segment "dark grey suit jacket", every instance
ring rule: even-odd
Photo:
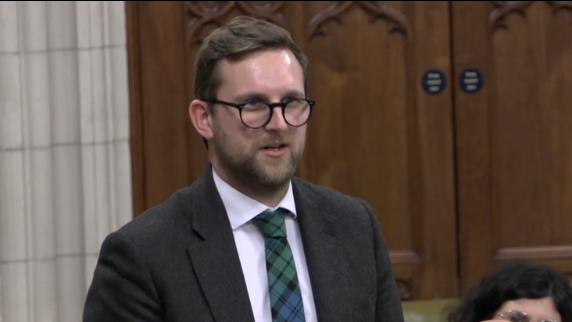
[[[213,180],[210,165],[201,178],[189,187],[177,191],[165,202],[148,210],[109,236],[104,240],[85,304],[83,322],[194,322],[205,321],[228,322],[249,322],[254,320],[247,290],[228,217]],[[372,210],[366,202],[295,178],[293,184],[299,224],[319,321],[358,322],[362,321],[391,322],[403,322],[403,314],[385,243]]]

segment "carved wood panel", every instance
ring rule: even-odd
[[[283,1],[154,1],[128,3],[130,78],[132,113],[132,150],[136,215],[168,197],[173,191],[194,181],[206,166],[205,147],[188,120],[187,107],[192,98],[193,58],[205,35],[235,15],[246,14],[262,17],[287,28],[309,57],[309,95],[318,102],[309,127],[307,151],[298,173],[304,178],[365,199],[374,207],[388,243],[403,300],[457,296],[457,256],[462,287],[466,288],[497,264],[522,258],[551,264],[566,272],[572,272],[571,210],[572,206],[572,108],[572,1],[493,1],[481,2]],[[421,85],[421,76],[429,69],[441,69],[449,84],[440,95],[429,95]],[[459,77],[466,67],[480,70],[486,82],[480,91],[471,93],[461,90]]]
[[[528,260],[550,264],[566,271],[572,270],[572,220],[572,148],[569,143],[572,139],[572,95],[568,89],[572,86],[572,1],[494,1],[488,2],[453,3],[453,17],[455,73],[460,74],[466,68],[475,68],[481,71],[486,80],[482,90],[470,94],[457,87],[455,99],[459,205],[458,213],[460,234],[461,273],[463,289],[468,287],[494,266],[507,261]]]
[[[322,11],[313,16],[308,23],[308,34],[312,37],[319,35],[324,35],[324,31],[322,29],[323,25],[330,21],[335,21],[341,24],[341,15],[353,6],[357,4],[368,14],[370,22],[374,22],[378,19],[389,19],[392,23],[387,32],[401,32],[406,38],[410,33],[410,24],[405,15],[401,12],[378,1],[335,1]]]
[[[526,17],[526,11],[535,1],[493,1],[495,8],[496,9],[492,10],[489,16],[489,29],[492,34],[497,28],[507,28],[505,17],[506,16],[512,13],[518,14],[522,16],[522,17]],[[572,1],[543,1],[551,6],[554,13],[557,13],[558,11],[563,9],[572,10]]]
[[[289,28],[286,19],[281,11],[284,5],[284,1],[185,1],[186,17],[188,21],[186,30],[187,36],[187,44],[194,45],[200,44],[203,39],[210,29],[204,28],[209,25],[218,27],[225,22],[229,15],[233,16],[238,14],[256,16],[268,20],[285,28]]]
[[[437,59],[449,55],[448,13],[446,3],[436,2],[395,2],[349,1],[333,2],[306,2],[303,12],[308,22],[303,33],[303,46],[310,59],[309,80],[309,94],[317,100],[316,117],[309,126],[307,149],[300,175],[310,180],[368,200],[376,212],[388,243],[403,300],[455,296],[457,283],[448,277],[456,275],[456,262],[454,212],[453,176],[450,114],[451,102],[450,91],[440,96],[429,96],[418,87],[422,73],[431,68],[438,68],[448,73],[449,61]],[[440,225],[445,235],[432,234],[435,225]],[[419,12],[427,13],[423,18],[416,16]],[[413,50],[417,47],[425,48],[423,52]]]

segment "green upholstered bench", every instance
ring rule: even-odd
[[[406,301],[402,302],[405,322],[446,322],[446,317],[444,314],[445,310],[449,308],[458,301],[455,299],[442,299],[438,300],[414,301]]]

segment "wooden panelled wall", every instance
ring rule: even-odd
[[[508,260],[526,259],[551,264],[572,277],[572,1],[311,1],[307,2],[215,1],[133,1],[127,3],[131,104],[131,126],[135,215],[167,198],[172,192],[191,183],[206,169],[205,149],[187,117],[187,108],[192,98],[193,59],[201,40],[209,31],[236,15],[260,16],[287,28],[309,57],[309,96],[318,102],[309,126],[307,150],[298,174],[304,178],[368,200],[374,207],[390,248],[392,261],[403,300],[455,297],[493,267]]]

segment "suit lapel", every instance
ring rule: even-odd
[[[307,189],[300,180],[296,179],[293,183],[294,195],[297,207],[298,220],[312,287],[315,305],[319,321],[334,321],[345,315],[337,310],[337,306],[331,303],[344,303],[347,297],[346,290],[343,286],[350,282],[349,269],[342,253],[343,246],[335,235],[335,227],[338,226],[335,217],[329,215],[329,210],[325,209],[328,205],[321,205],[319,196],[313,195],[311,190]]]
[[[254,321],[251,305],[239,258],[236,248],[232,230],[227,214],[212,177],[212,169],[209,165],[207,170],[195,184],[189,196],[190,212],[192,216],[192,229],[195,233],[196,239],[187,250],[198,280],[209,305],[215,321]]]

